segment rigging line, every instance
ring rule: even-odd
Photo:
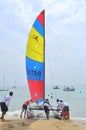
[[[53,86],[55,84],[52,71],[50,62],[48,52],[47,46],[46,48],[47,52],[46,50],[47,54],[46,52],[48,58],[48,62],[50,70],[52,82],[53,82]]]

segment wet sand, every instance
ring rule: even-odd
[[[43,119],[21,119],[18,118],[14,119],[8,119],[4,122],[3,123],[0,119],[0,130],[86,130],[86,121],[82,121],[81,123],[81,121],[67,120],[50,119],[49,120]]]

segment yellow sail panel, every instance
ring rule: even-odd
[[[26,56],[32,59],[37,61],[42,62],[44,61],[44,56],[43,58],[44,54],[44,42],[43,44],[44,40],[43,37],[32,27],[28,40],[27,45]]]

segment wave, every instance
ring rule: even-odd
[[[10,111],[6,113],[6,118],[20,118],[20,116],[21,110],[16,110],[14,111]],[[42,110],[33,110],[32,113],[34,116],[35,117],[39,117],[44,118],[45,116],[45,112]],[[86,121],[86,117],[70,117],[71,120],[75,120]],[[52,112],[54,111],[50,112],[50,117],[55,117],[53,115],[55,114]],[[1,117],[1,113],[0,111],[0,115]]]
[[[19,117],[20,115],[21,110],[14,110],[16,111],[11,111],[10,113],[10,111],[6,113],[6,118],[10,118]],[[0,115],[1,117],[1,113],[0,111]]]

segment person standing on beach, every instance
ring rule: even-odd
[[[2,121],[5,121],[4,117],[6,113],[8,110],[9,103],[11,99],[12,95],[13,97],[13,92],[9,92],[9,94],[5,96],[1,99],[0,103],[2,114],[2,116],[0,118]]]
[[[62,117],[65,119],[69,119],[69,114],[70,116],[69,111],[69,105],[65,102],[62,101],[64,100],[60,100],[60,105],[62,109]]]
[[[49,102],[49,99],[46,99],[43,104],[43,106],[47,119],[49,119],[49,109],[51,106]]]
[[[24,104],[22,106],[22,112],[21,110],[20,118],[22,118],[22,115],[24,111],[24,118],[25,118],[27,110],[28,105],[29,105],[33,102],[31,98],[30,100],[28,100],[24,101]],[[30,106],[29,107],[30,109]]]

